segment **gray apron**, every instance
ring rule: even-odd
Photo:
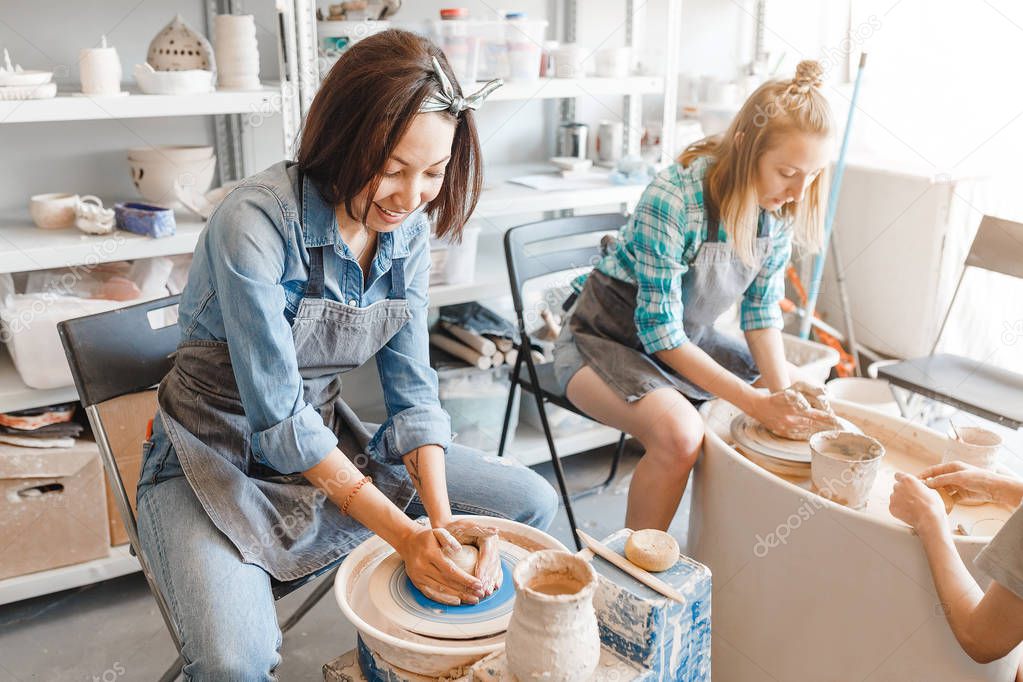
[[[252,433],[240,399],[226,341],[184,341],[175,352],[174,367],[160,385],[158,395],[161,417],[186,477],[214,524],[234,543],[244,562],[258,565],[279,581],[296,580],[339,560],[370,534],[370,530],[345,514],[300,473],[284,475],[256,461],[248,444]],[[415,492],[404,466],[382,462],[362,454],[373,435],[341,398],[341,374],[360,366],[373,357],[412,316],[405,299],[404,259],[392,260],[390,297],[362,309],[324,298],[324,258],[334,244],[309,249],[309,280],[292,325],[297,360],[304,386],[304,396],[339,438],[339,446],[388,498],[404,510]]]
[[[638,335],[635,322],[637,288],[635,284],[613,278],[595,269],[589,276],[571,311],[559,344],[572,340],[584,362],[627,401],[634,402],[654,390],[667,387],[675,388],[692,401],[710,400],[714,396],[676,373],[668,366],[646,352]],[[754,263],[745,265],[729,243],[720,241],[717,220],[705,220],[702,206],[689,209],[688,221],[709,224],[707,238],[698,249],[681,281],[684,330],[688,338],[722,366],[748,383],[754,382],[760,375],[745,340],[717,331],[713,326],[716,319],[739,299],[755,278],[771,248],[771,238],[762,212],[754,248]]]

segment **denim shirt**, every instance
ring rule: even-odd
[[[281,162],[249,178],[231,192],[215,210],[200,238],[178,310],[182,341],[211,340],[227,342],[243,408],[253,433],[249,444],[255,459],[283,474],[305,471],[320,462],[339,442],[313,406],[305,401],[291,327],[308,279],[308,248],[334,244],[324,261],[325,297],[363,308],[388,297],[392,259],[404,258],[407,300],[412,317],[375,356],[388,416],[368,446],[371,457],[399,464],[403,456],[418,447],[434,443],[447,450],[451,437],[449,416],[439,407],[437,374],[430,366],[428,341],[429,222],[422,208],[411,215],[393,232],[378,234],[377,251],[366,279],[356,257],[340,237],[333,205],[326,203],[308,176],[299,188],[297,165]],[[149,453],[165,452],[167,456],[143,469],[142,484],[181,473],[160,420],[156,420]]]

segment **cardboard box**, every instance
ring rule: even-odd
[[[99,405],[98,409],[106,431],[111,450],[118,465],[133,513],[137,513],[136,506],[136,491],[142,463],[142,446],[146,439],[146,433],[149,421],[153,418],[157,409],[156,390],[142,392],[114,398]],[[128,534],[122,522],[112,490],[107,485],[107,507],[111,545],[117,546],[129,543]]]
[[[103,472],[96,443],[88,440],[78,440],[73,448],[39,449],[0,445],[0,579],[79,563],[108,556],[109,538]]]

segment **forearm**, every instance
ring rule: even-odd
[[[967,569],[954,546],[953,538],[943,519],[936,520],[927,530],[919,529],[939,600],[953,634],[967,653],[974,657],[977,638],[975,612],[984,594]]]
[[[784,346],[780,330],[776,328],[763,328],[745,332],[745,338],[761,375],[761,381],[772,393],[783,390],[792,384],[784,351]]]
[[[735,405],[744,411],[749,411],[757,392],[744,381],[720,365],[694,343],[690,342],[669,350],[663,350],[656,353],[657,358],[669,366],[676,372],[705,390]]]
[[[402,458],[433,526],[438,527],[445,525],[451,518],[450,504],[447,492],[444,453],[443,449],[436,445],[426,445],[415,449]]]
[[[304,472],[305,477],[341,509],[348,500],[347,513],[395,548],[399,547],[403,541],[415,528],[415,523],[410,519],[380,491],[370,483],[365,484],[355,493],[355,488],[363,478],[363,473],[336,447],[331,453],[318,464]]]
[[[1019,507],[1023,499],[1023,480],[1013,477],[1003,476],[999,482],[995,497],[998,503],[1014,508]]]

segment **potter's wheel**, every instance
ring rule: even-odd
[[[749,415],[739,413],[731,422],[730,431],[737,447],[749,458],[764,468],[775,473],[791,476],[806,477],[810,475],[811,454],[808,441],[792,440],[780,437],[772,433],[758,421]],[[838,417],[838,421],[843,430],[855,433],[863,433],[860,429],[848,420]]]
[[[471,639],[491,636],[505,631],[511,618],[515,593],[511,570],[527,553],[524,549],[502,540],[500,548],[503,577],[500,589],[476,605],[468,604],[452,606],[431,600],[415,587],[406,574],[404,563],[396,553],[392,553],[378,564],[369,578],[370,599],[383,616],[399,627],[424,636],[448,639]]]

